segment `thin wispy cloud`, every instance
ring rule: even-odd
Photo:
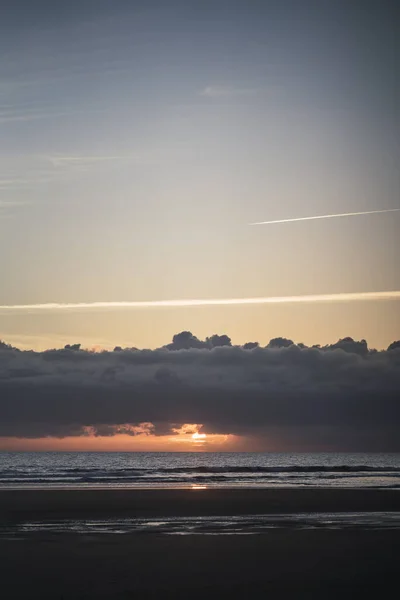
[[[90,110],[72,109],[63,105],[61,106],[45,105],[21,106],[17,107],[3,104],[0,108],[0,124],[4,124],[16,122],[25,122],[58,118],[71,117],[82,114],[89,113],[103,113],[108,111],[103,108],[91,108]]]
[[[46,157],[51,162],[54,167],[66,167],[83,165],[84,166],[99,163],[118,161],[130,161],[139,159],[134,155],[105,155],[101,156],[73,155],[55,155]]]
[[[53,112],[30,112],[22,113],[0,114],[0,124],[4,124],[16,122],[24,122],[47,119],[57,118],[69,116],[76,114],[76,113],[72,111],[67,111]]]
[[[32,67],[32,73],[28,68],[20,75],[0,82],[0,96],[7,97],[17,95],[26,88],[41,87],[70,81],[75,79],[87,77],[88,75],[115,76],[117,73],[122,75],[130,72],[131,68],[129,63],[126,59],[104,60],[99,58],[99,62],[94,61],[90,66],[80,64],[68,65],[64,67],[57,66],[53,68],[38,68]],[[82,62],[82,54],[77,54],[75,58]]]
[[[381,291],[377,292],[360,292],[294,296],[212,299],[188,299],[141,301],[110,301],[67,303],[44,303],[13,305],[0,305],[0,311],[37,311],[71,310],[120,309],[140,309],[215,306],[276,304],[297,303],[350,302],[372,300],[395,300],[400,299],[400,291]]]
[[[28,202],[23,200],[13,200],[7,201],[9,200],[3,201],[5,200],[0,200],[0,209],[6,209],[11,207],[24,205],[28,204]]]
[[[286,219],[275,220],[258,222],[250,223],[252,225],[265,225],[294,222],[314,220],[335,218],[355,216],[375,214],[394,212],[400,211],[400,208],[394,208],[392,209],[386,209],[370,211],[356,212],[335,214],[314,216],[302,217]]]
[[[15,179],[13,180],[8,180],[0,181],[0,191],[5,191],[9,192],[13,190],[24,189],[36,185],[41,184],[45,184],[49,183],[55,179],[49,176],[38,176],[36,177]]]
[[[15,203],[17,202],[18,192],[30,190],[37,185],[46,185],[54,181],[54,171],[42,158],[35,155],[21,155],[12,157],[2,156],[1,158],[3,169],[0,178],[0,195],[1,199]],[[4,197],[9,194],[13,196],[9,199]],[[20,203],[25,203],[25,200],[18,199]]]
[[[0,189],[8,189],[8,188],[20,183],[20,181],[17,177],[16,179],[0,179]]]
[[[224,86],[207,86],[199,93],[203,96],[211,98],[227,97],[240,96],[251,96],[256,94],[257,90],[250,88],[243,88]]]
[[[88,171],[98,166],[108,163],[113,164],[128,164],[133,161],[140,162],[137,155],[118,154],[112,155],[56,154],[34,154],[30,155],[20,155],[12,157],[5,157],[4,169],[0,177],[0,192],[2,196],[20,191],[25,191],[37,186],[61,182],[73,175]]]

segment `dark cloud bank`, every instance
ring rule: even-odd
[[[234,347],[227,335],[215,335],[202,341],[187,331],[175,335],[171,344],[156,350],[124,349],[117,347],[111,352],[95,353],[81,349],[79,344],[69,345],[63,349],[40,352],[20,351],[0,342],[0,436],[28,437],[86,435],[89,428],[98,435],[111,435],[123,431],[138,436],[142,428],[128,428],[126,424],[152,423],[154,428],[145,427],[142,431],[161,435],[169,433],[175,425],[185,423],[202,423],[207,433],[225,433],[277,440],[289,448],[376,451],[400,451],[400,342],[393,342],[386,351],[369,350],[366,342],[346,338],[326,347],[307,347],[283,338],[272,339],[267,347],[260,347],[256,342]]]

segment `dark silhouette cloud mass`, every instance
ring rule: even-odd
[[[182,332],[174,336],[171,344],[155,350],[144,350],[116,347],[113,352],[93,352],[81,349],[80,344],[67,345],[63,349],[40,352],[19,350],[0,342],[0,436],[29,437],[84,435],[113,435],[126,432],[130,435],[167,435],[182,423],[201,423],[206,433],[232,434],[260,439],[272,438],[300,449],[327,447],[337,450],[400,451],[400,342],[393,342],[386,351],[369,350],[366,342],[346,338],[326,347],[308,347],[283,338],[276,338],[263,348],[256,341],[235,347],[227,335],[214,335],[202,342],[190,332]]]

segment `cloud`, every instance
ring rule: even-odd
[[[285,338],[280,337],[271,339],[268,345],[269,348],[283,348],[288,347],[294,344],[295,343],[291,340]]]
[[[12,200],[14,206],[30,203],[29,201],[13,200],[14,192],[26,192],[37,186],[47,186],[51,184],[63,183],[73,177],[78,176],[91,170],[100,168],[104,169],[105,165],[115,166],[144,163],[144,157],[140,158],[137,154],[107,155],[41,154],[24,154],[5,157],[3,161],[3,177],[0,177],[0,195],[4,197],[6,193]]]
[[[54,181],[54,169],[50,168],[47,159],[40,155],[32,154],[24,155],[11,155],[2,157],[3,178],[0,178],[0,192],[12,194],[15,191],[26,190],[31,190],[33,186],[40,185],[46,185]]]
[[[231,339],[226,335],[221,335],[215,334],[210,337],[207,337],[205,341],[200,340],[189,331],[184,331],[173,336],[173,341],[164,348],[171,350],[186,350],[196,348],[213,349],[211,348],[226,346],[231,346]]]
[[[99,155],[95,156],[83,155],[54,155],[47,157],[54,167],[73,166],[80,164],[86,165],[91,164],[101,163],[111,161],[122,161],[126,160],[128,161],[137,159],[137,156],[125,155]]]
[[[93,168],[107,164],[119,164],[124,163],[128,164],[134,162],[138,164],[145,162],[137,155],[57,155],[50,155],[44,158],[52,164],[55,171],[62,174],[66,174],[76,172],[83,172]]]
[[[209,306],[250,305],[298,303],[348,302],[359,301],[395,300],[400,298],[400,291],[380,291],[376,292],[363,292],[308,295],[297,296],[267,297],[211,299],[193,299],[134,301],[109,301],[66,303],[48,303],[26,304],[0,305],[0,311],[47,311],[81,310],[102,309],[137,309],[160,308],[186,307]]]
[[[0,179],[0,189],[6,189],[6,190],[15,185],[19,185],[20,183],[20,179]]]
[[[376,214],[394,212],[399,212],[400,208],[394,208],[390,209],[385,209],[369,211],[334,214],[314,216],[302,217],[285,219],[268,221],[256,222],[250,224],[252,225],[265,225],[286,223],[293,222],[315,220],[336,218]]]
[[[240,96],[253,96],[258,92],[254,89],[246,88],[241,88],[225,86],[214,86],[206,86],[200,93],[203,96],[211,98],[229,97]]]
[[[15,122],[26,122],[47,119],[53,119],[66,117],[73,116],[80,113],[76,111],[68,111],[64,110],[60,111],[35,111],[16,111],[0,112],[0,124],[7,124]]]
[[[78,343],[62,349],[42,352],[20,351],[5,344],[0,345],[0,436],[31,437],[81,435],[113,435],[123,432],[133,435],[167,435],[184,423],[201,423],[205,433],[248,436],[263,440],[277,439],[293,448],[319,449],[327,444],[334,450],[400,451],[400,350],[398,341],[382,352],[370,350],[364,340],[360,342],[347,338],[324,348],[292,344],[283,338],[277,338],[267,347],[232,346],[228,336],[213,336],[202,341],[188,331],[176,335],[169,346],[154,350],[119,349],[119,351],[95,353],[81,350]]]

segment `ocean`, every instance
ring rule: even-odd
[[[250,488],[259,487],[307,487],[400,488],[400,454],[326,453],[311,454],[289,453],[147,453],[135,452],[113,453],[91,452],[79,453],[57,452],[2,452],[0,456],[0,489],[13,488],[136,488],[173,487],[177,488],[240,487]]]

